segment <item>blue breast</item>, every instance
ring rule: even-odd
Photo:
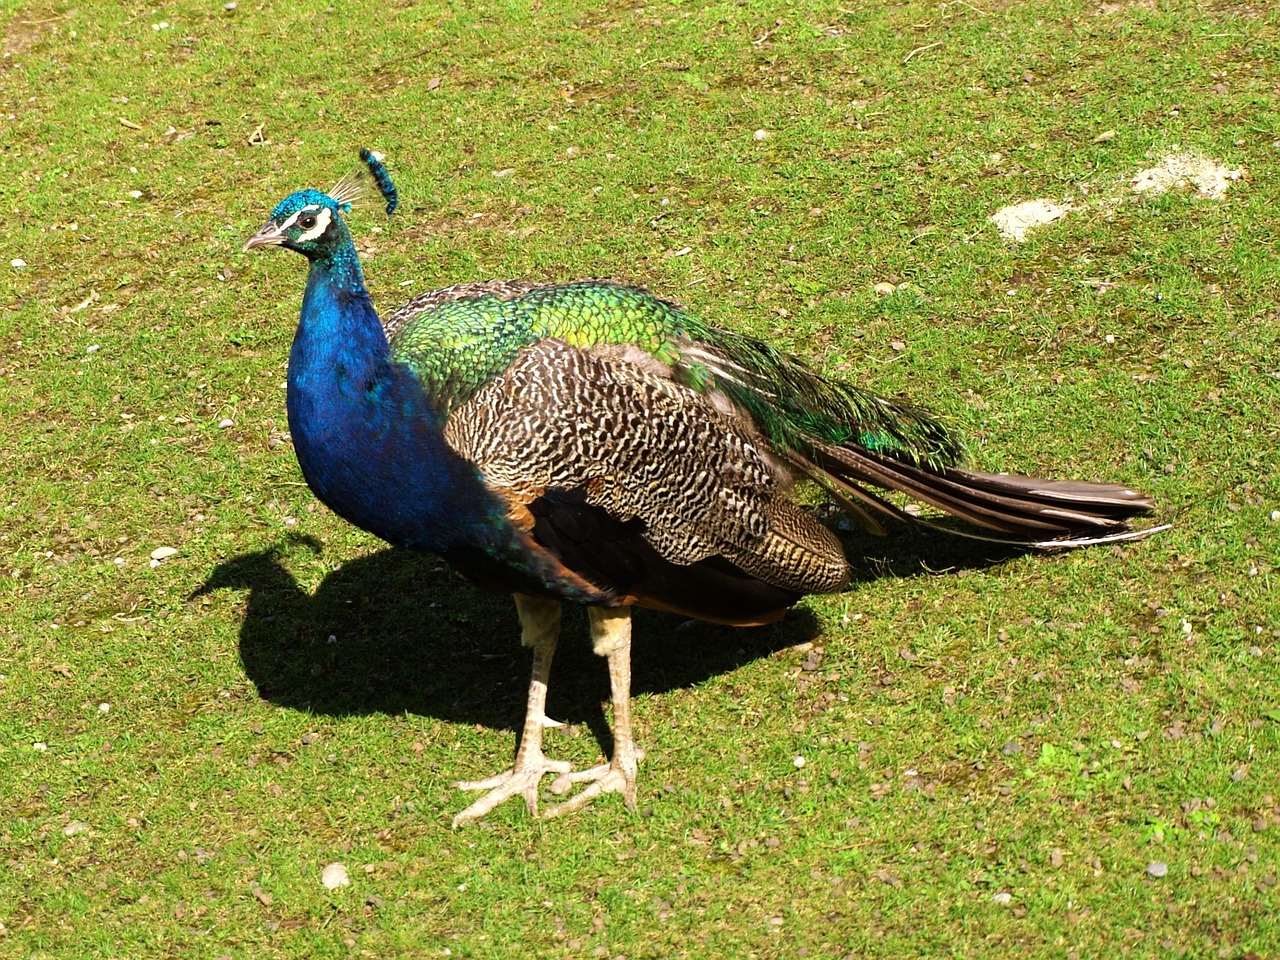
[[[436,414],[417,377],[391,360],[383,330],[366,292],[342,288],[324,264],[314,264],[311,271],[289,363],[287,408],[290,429],[303,475],[318,497],[343,518],[391,543],[444,553],[460,543],[475,544],[499,535],[506,521],[501,505],[485,489],[476,469],[447,447]]]
[[[303,475],[318,498],[344,519],[390,543],[440,554],[477,581],[496,589],[548,594],[571,600],[597,603],[603,598],[512,527],[505,502],[488,491],[474,465],[457,455],[444,439],[438,411],[414,372],[391,358],[386,338],[353,259],[345,275],[342,261],[313,262],[289,362],[287,407],[290,430]]]

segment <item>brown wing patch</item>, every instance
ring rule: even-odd
[[[705,397],[644,366],[574,348],[558,340],[545,340],[524,349],[506,371],[451,414],[444,427],[448,443],[477,466],[489,487],[511,492],[533,514],[532,538],[572,570],[616,596],[632,597],[640,603],[714,621],[743,624],[769,622],[804,594],[842,588],[849,572],[838,540],[785,496],[790,478],[764,443],[741,419],[721,413]],[[519,513],[522,530],[529,520]]]

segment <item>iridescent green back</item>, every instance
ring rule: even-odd
[[[523,347],[545,338],[556,338],[578,348],[631,344],[671,368],[673,377],[698,392],[718,391],[749,413],[763,434],[780,447],[803,450],[815,442],[855,446],[912,463],[939,466],[957,463],[962,453],[958,439],[929,414],[906,403],[886,400],[815,372],[800,361],[759,340],[706,325],[672,303],[635,288],[599,279],[539,287],[513,296],[473,295],[438,302],[425,295],[428,307],[399,326],[392,339],[392,354],[417,372],[444,417],[509,366]]]
[[[671,363],[680,356],[675,344],[682,339],[688,318],[672,304],[634,288],[602,281],[580,281],[572,283],[539,287],[513,298],[485,295],[445,301],[421,313],[401,329],[392,341],[393,356],[413,368],[447,413],[508,367],[522,348],[543,338],[556,338],[578,347],[630,343]]]

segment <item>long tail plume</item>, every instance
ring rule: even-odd
[[[1154,499],[1121,485],[987,473],[958,467],[923,468],[866,451],[820,444],[802,466],[840,499],[912,522],[937,527],[942,525],[910,513],[862,486],[866,484],[902,493],[966,521],[981,530],[969,531],[951,526],[941,526],[946,532],[985,541],[1043,549],[1061,549],[1138,539],[1168,528],[1167,524],[1135,530],[1128,527],[1130,519],[1151,513],[1155,507]],[[854,512],[866,519],[866,511],[857,507]],[[873,521],[869,525],[874,531],[879,525]]]
[[[852,445],[913,464],[939,467],[957,463],[964,455],[959,439],[929,412],[905,402],[884,399],[839,380],[822,375],[794,357],[758,339],[723,330],[704,328],[695,331],[706,339],[681,345],[681,362],[692,385],[713,387],[747,410],[767,438],[786,447],[804,450],[815,442],[844,446]]]
[[[698,328],[690,321],[691,342],[682,345],[679,366],[690,385],[717,391],[748,413],[779,455],[799,474],[813,478],[873,533],[885,532],[877,516],[888,515],[981,540],[1042,549],[1074,547],[1138,538],[1166,528],[1129,529],[1128,520],[1152,512],[1154,500],[1121,485],[1055,480],[980,472],[963,467],[964,449],[957,435],[929,412],[901,401],[887,400],[820,373],[760,340],[712,328]],[[867,487],[899,492],[968,522],[973,528],[945,524],[910,513]]]

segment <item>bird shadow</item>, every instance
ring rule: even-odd
[[[518,644],[519,625],[512,602],[479,590],[452,574],[437,557],[391,548],[348,562],[324,574],[314,593],[303,588],[293,570],[321,563],[322,547],[313,537],[291,536],[270,549],[243,554],[218,565],[190,598],[207,605],[222,590],[249,591],[239,637],[239,651],[244,670],[262,698],[281,707],[334,716],[413,713],[450,722],[504,730],[519,729],[523,716],[531,655]],[[819,636],[823,628],[811,611],[799,607],[775,625],[742,629],[691,621],[656,611],[636,610],[631,694],[661,693],[694,685]],[[601,659],[590,651],[585,614],[568,609],[552,673],[547,713],[557,719],[586,725],[608,753],[612,739],[601,704],[608,699],[608,678]],[[1017,552],[927,539],[907,528],[888,543],[879,538],[847,543],[853,563],[851,588],[882,577],[912,577],[952,569],[975,569],[1001,562]]]

